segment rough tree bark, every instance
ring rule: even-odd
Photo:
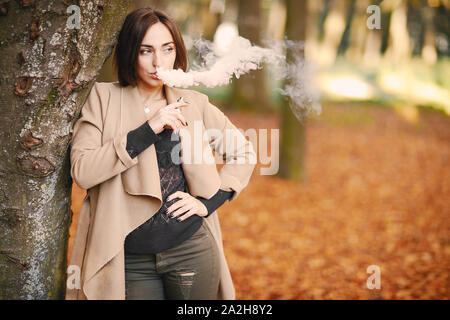
[[[285,178],[296,180],[305,180],[307,175],[304,163],[306,148],[306,111],[303,117],[303,123],[300,123],[294,115],[287,100],[281,105],[281,135],[280,158],[280,166],[278,175]],[[307,1],[289,0],[285,0],[287,16],[285,34],[289,40],[298,41],[304,41],[306,36]],[[299,55],[304,58],[305,54],[304,49],[297,52],[288,51],[287,56],[287,61],[293,61],[293,55]]]
[[[27,0],[0,0],[0,214],[0,299],[60,299],[64,297],[66,275],[68,230],[72,215],[70,211],[71,187],[69,147],[73,125],[104,61],[111,53],[118,31],[130,5],[130,0],[81,0],[77,1]],[[67,12],[69,5],[77,5],[80,10],[80,28],[76,27],[75,11]]]

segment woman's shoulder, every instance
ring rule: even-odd
[[[94,84],[94,86],[97,90],[102,91],[106,91],[116,89],[120,89],[120,85],[118,81],[114,82],[102,82],[96,81]]]
[[[91,87],[89,93],[89,97],[93,98],[94,99],[98,99],[102,100],[109,99],[111,92],[115,87],[117,87],[118,83],[112,82],[101,82],[95,81]]]

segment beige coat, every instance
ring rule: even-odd
[[[124,242],[127,234],[146,221],[161,208],[162,202],[159,174],[154,144],[132,159],[126,151],[127,133],[144,123],[147,118],[138,90],[136,86],[121,87],[116,83],[95,83],[82,109],[81,118],[75,123],[71,145],[71,176],[80,187],[88,191],[82,205],[69,264],[71,272],[78,267],[81,275],[80,287],[69,285],[66,292],[66,299],[125,299]],[[193,163],[195,142],[191,144],[180,131],[181,153],[183,157],[190,150],[191,162],[183,160],[182,167],[186,178],[189,194],[210,199],[220,188],[228,191],[235,190],[232,202],[247,185],[254,169],[256,158],[252,145],[219,109],[210,103],[206,95],[192,90],[175,89],[165,86],[168,103],[173,103],[180,97],[191,103],[181,111],[189,125],[183,128],[193,137],[194,130],[217,129],[224,135],[207,135],[201,144],[206,153],[211,155],[214,148],[216,162]],[[221,271],[218,299],[235,299],[235,290],[223,249],[220,225],[216,211],[207,218],[204,218],[219,248]],[[231,142],[225,132],[228,128],[237,134],[237,146],[231,149],[225,147]],[[216,165],[219,156],[227,161],[218,173]],[[244,163],[238,160],[246,158]]]

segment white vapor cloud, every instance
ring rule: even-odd
[[[203,85],[210,88],[229,84],[233,77],[238,78],[242,75],[262,67],[263,63],[270,64],[275,71],[275,80],[285,81],[285,87],[276,89],[282,94],[290,98],[290,106],[295,116],[301,121],[305,112],[312,112],[321,113],[321,107],[319,103],[319,91],[314,84],[313,77],[314,73],[312,67],[306,63],[299,55],[295,55],[295,51],[302,48],[304,44],[287,40],[280,42],[265,42],[266,47],[252,45],[248,39],[238,36],[231,41],[226,51],[222,50],[209,41],[202,39],[188,39],[188,48],[194,47],[203,62],[193,65],[190,71],[184,73],[181,69],[171,70],[157,69],[158,77],[169,86],[184,88],[194,86]],[[292,61],[288,62],[285,57],[287,51],[294,53]]]

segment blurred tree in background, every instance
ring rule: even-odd
[[[280,155],[280,164],[279,175],[285,178],[300,180],[306,179],[305,157],[306,145],[306,132],[305,128],[306,122],[300,123],[294,115],[291,109],[290,101],[284,100],[281,106],[281,132]],[[307,1],[285,0],[287,16],[286,19],[286,28],[285,32],[288,39],[296,41],[304,41],[306,36]],[[288,50],[287,57],[288,62],[292,63],[297,55],[304,58],[304,48],[296,51],[292,50]]]

